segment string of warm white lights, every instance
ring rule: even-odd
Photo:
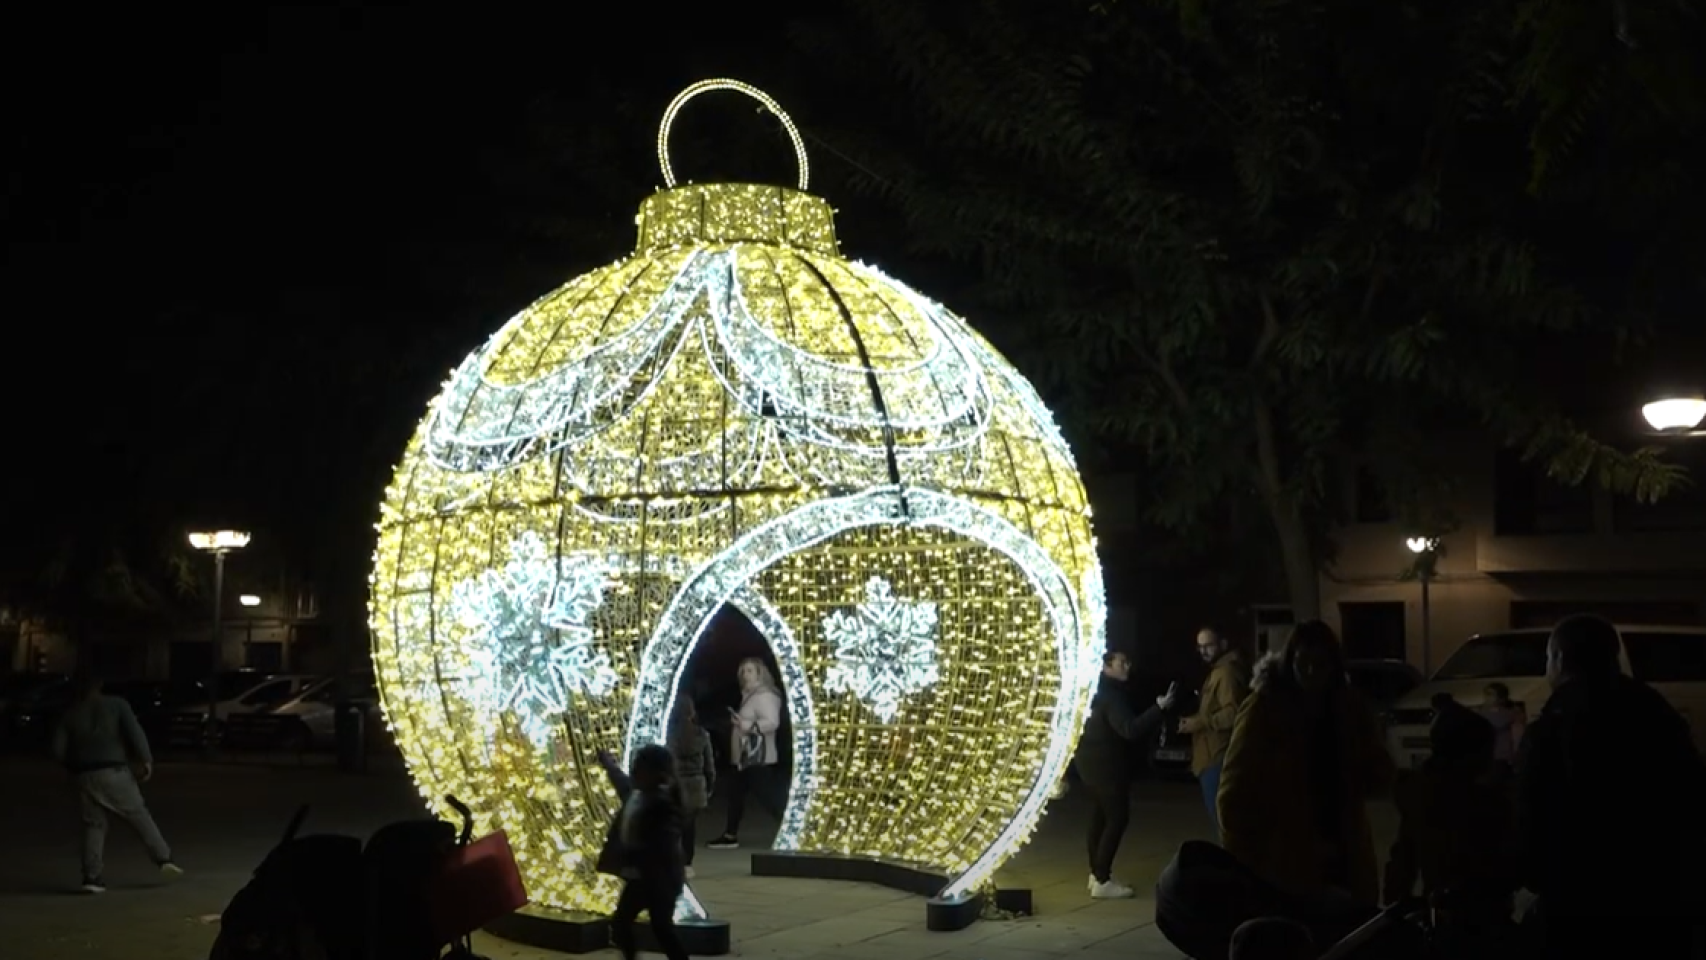
[[[642,203],[636,255],[579,277],[525,309],[453,371],[407,450],[382,505],[372,584],[373,653],[388,721],[427,802],[452,792],[509,835],[533,900],[564,909],[607,911],[617,884],[592,869],[616,802],[595,759],[598,751],[661,742],[692,656],[719,608],[739,609],[771,646],[792,732],[789,789],[776,847],[914,862],[950,873],[949,895],[981,887],[1029,836],[1074,747],[1100,660],[1105,604],[1084,491],[1057,425],[1025,379],[961,319],[874,268],[841,259],[827,204],[791,189],[708,184],[665,190]],[[677,911],[703,916],[690,890]]]
[[[798,191],[805,192],[809,187],[809,163],[803,139],[798,129],[789,116],[773,98],[757,88],[738,80],[719,78],[695,82],[678,94],[666,108],[657,136],[657,153],[666,188],[673,189],[677,184],[670,157],[668,144],[670,131],[679,112],[691,99],[704,93],[721,90],[741,93],[757,101],[780,122],[795,150],[798,166]]]

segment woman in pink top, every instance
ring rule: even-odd
[[[780,821],[787,786],[778,767],[776,736],[782,713],[782,700],[777,683],[764,663],[756,658],[748,658],[740,664],[738,674],[742,695],[740,709],[731,711],[731,759],[737,771],[729,793],[725,833],[706,844],[709,849],[733,849],[740,846],[739,831],[749,795]]]
[[[1504,683],[1492,682],[1484,690],[1484,701],[1479,711],[1493,726],[1495,734],[1494,745],[1494,758],[1502,775],[1508,774],[1514,765],[1526,723],[1526,713],[1524,705],[1511,701],[1508,688]]]

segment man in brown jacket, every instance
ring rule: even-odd
[[[1180,720],[1178,731],[1192,737],[1192,772],[1199,778],[1205,805],[1218,834],[1217,798],[1222,764],[1239,708],[1249,691],[1250,672],[1242,657],[1222,635],[1212,628],[1204,628],[1195,636],[1198,654],[1212,666],[1201,690],[1197,714]]]

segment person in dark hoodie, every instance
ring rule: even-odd
[[[1581,615],[1557,623],[1548,640],[1547,677],[1554,691],[1522,738],[1517,765],[1518,866],[1523,884],[1537,896],[1535,914],[1545,957],[1576,956],[1591,937],[1621,936],[1624,950],[1655,958],[1688,957],[1701,923],[1702,810],[1706,810],[1706,767],[1693,747],[1686,722],[1652,687],[1624,675],[1620,667],[1620,638],[1614,626],[1599,617]]]
[[[624,773],[612,753],[600,751],[599,760],[622,802],[618,813],[611,823],[596,867],[600,872],[621,877],[625,883],[610,921],[611,938],[626,960],[637,956],[632,924],[643,909],[647,912],[657,945],[670,960],[687,960],[688,955],[678,936],[674,921],[675,906],[686,882],[681,830],[681,806],[675,778],[673,757],[668,747],[653,743],[636,751],[630,772]]]
[[[119,817],[136,832],[163,877],[172,878],[183,875],[146,805],[138,785],[152,776],[152,757],[148,741],[128,701],[104,694],[101,678],[86,674],[75,678],[73,700],[60,719],[51,740],[51,753],[74,776],[79,792],[84,825],[82,891],[93,894],[104,893],[104,850],[109,814]]]
[[[1129,820],[1134,748],[1160,727],[1166,710],[1174,703],[1175,691],[1172,686],[1140,715],[1133,711],[1124,688],[1130,672],[1130,660],[1123,652],[1109,651],[1104,654],[1102,671],[1074,762],[1094,805],[1088,832],[1088,853],[1091,872],[1087,884],[1091,896],[1097,899],[1117,899],[1135,896],[1132,888],[1112,878],[1112,865]]]

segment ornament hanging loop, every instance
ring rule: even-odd
[[[703,93],[724,90],[741,93],[757,101],[780,122],[795,150],[798,168],[798,189],[802,192],[808,191],[809,167],[803,138],[793,121],[772,97],[755,87],[740,81],[726,78],[701,80],[682,90],[666,107],[658,133],[657,142],[658,157],[666,188],[673,189],[678,184],[669,157],[668,141],[671,128],[677,115],[689,100]]]

